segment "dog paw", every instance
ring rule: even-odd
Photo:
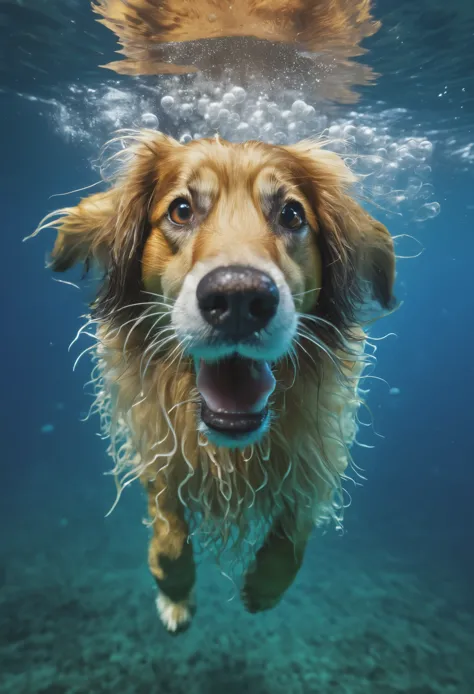
[[[262,592],[261,587],[256,586],[246,582],[241,592],[241,598],[246,610],[250,613],[256,613],[272,609],[280,602],[281,594],[272,594],[268,592]]]
[[[157,610],[162,623],[168,632],[174,636],[185,631],[189,628],[195,613],[195,605],[192,597],[186,600],[178,602],[174,602],[163,593],[159,593],[156,602]]]

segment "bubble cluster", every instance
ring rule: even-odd
[[[434,199],[434,191],[430,181],[433,144],[428,138],[397,135],[394,125],[405,113],[403,109],[350,111],[343,116],[333,116],[306,102],[303,94],[283,90],[278,94],[267,92],[257,82],[246,90],[225,79],[218,82],[197,78],[193,80],[178,76],[158,78],[155,85],[137,79],[131,87],[124,87],[120,81],[109,82],[96,89],[71,87],[70,98],[57,102],[56,119],[58,129],[67,137],[91,141],[98,148],[118,129],[143,127],[163,130],[184,144],[198,138],[212,136],[217,133],[223,138],[233,142],[255,139],[275,144],[290,145],[304,138],[321,136],[328,142],[327,147],[340,154],[359,176],[361,192],[388,213],[401,213],[413,222],[424,222],[437,216],[441,207]]]

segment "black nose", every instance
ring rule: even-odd
[[[265,273],[253,268],[244,266],[227,266],[214,269],[202,278],[197,287],[196,294],[199,307],[202,315],[209,324],[223,333],[228,337],[238,340],[246,337],[265,328],[276,313],[279,301],[279,291],[273,279]]]

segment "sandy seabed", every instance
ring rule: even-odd
[[[154,586],[146,567],[146,529],[140,525],[141,500],[126,502],[110,519],[102,520],[94,500],[75,509],[52,504],[40,514],[18,517],[6,507],[0,513],[3,532],[0,547],[0,694],[159,694],[403,694],[472,694],[474,690],[474,599],[467,582],[433,553],[424,557],[421,533],[406,551],[401,538],[391,542],[383,532],[374,533],[371,523],[352,516],[345,536],[315,534],[299,578],[281,604],[271,612],[256,616],[246,614],[229,581],[209,562],[199,568],[198,611],[190,631],[174,639],[160,625],[154,609]]]

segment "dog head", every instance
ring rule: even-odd
[[[254,142],[232,144],[215,139],[201,140],[184,145],[159,133],[145,131],[137,135],[126,151],[126,161],[114,185],[108,191],[83,199],[77,207],[63,210],[53,224],[59,231],[52,255],[52,269],[63,272],[75,263],[95,261],[105,269],[105,278],[94,307],[97,317],[118,327],[137,318],[133,344],[158,359],[173,352],[186,355],[192,364],[201,401],[199,427],[217,444],[235,448],[259,440],[269,424],[269,399],[274,388],[278,362],[296,350],[299,326],[306,318],[320,343],[330,348],[341,344],[357,323],[357,312],[366,299],[375,299],[386,309],[393,303],[394,257],[391,236],[349,195],[354,178],[339,156],[310,141],[287,147]]]

